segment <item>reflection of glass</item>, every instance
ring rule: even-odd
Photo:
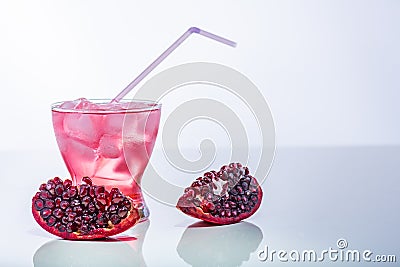
[[[75,184],[80,184],[82,177],[89,176],[95,184],[104,185],[108,191],[113,187],[117,187],[126,195],[130,196],[139,207],[143,207],[143,213],[146,218],[148,214],[142,195],[140,185],[142,176],[152,151],[157,135],[160,117],[161,105],[155,102],[138,100],[124,101],[110,104],[110,100],[82,100],[61,102],[52,105],[53,126],[60,151]]]
[[[129,236],[123,236],[105,239],[104,240],[84,241],[54,240],[46,243],[39,248],[34,255],[33,260],[35,267],[67,267],[94,266],[98,267],[105,266],[114,266],[118,267],[123,266],[146,266],[142,252],[142,247],[145,235],[151,221],[148,220],[138,224],[133,229],[129,230]]]
[[[243,262],[248,260],[251,253],[255,251],[259,245],[263,237],[262,231],[256,225],[246,222],[241,222],[236,224],[221,226],[216,226],[202,222],[198,222],[189,226],[185,231],[182,236],[177,247],[177,252],[182,259],[193,266],[240,266]]]

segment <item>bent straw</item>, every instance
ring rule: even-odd
[[[124,89],[110,102],[118,102],[125,96],[139,83],[155,68],[185,40],[193,33],[196,33],[214,40],[233,47],[236,47],[236,43],[232,41],[222,37],[206,31],[200,29],[196,27],[191,27],[168,48],[155,60],[137,77]]]

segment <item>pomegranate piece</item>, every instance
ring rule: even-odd
[[[236,223],[253,215],[257,210],[261,203],[263,194],[261,188],[256,179],[250,175],[247,167],[243,167],[240,163],[232,163],[221,167],[220,171],[211,171],[204,173],[203,177],[199,177],[192,183],[190,187],[186,188],[183,195],[179,199],[176,207],[187,215],[209,222],[217,224],[229,224]]]
[[[85,240],[102,238],[120,233],[130,228],[140,220],[139,212],[134,206],[131,198],[123,194],[116,188],[111,189],[109,193],[103,186],[93,185],[90,178],[85,177],[81,180],[85,183],[75,187],[69,179],[63,181],[57,177],[48,181],[40,186],[38,191],[32,199],[32,212],[33,216],[39,225],[45,230],[50,233],[65,239],[80,239]]]

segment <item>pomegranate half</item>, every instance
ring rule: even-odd
[[[183,195],[179,199],[176,207],[186,214],[205,221],[217,224],[227,224],[236,223],[253,215],[257,210],[261,204],[263,193],[261,188],[256,179],[250,175],[247,167],[243,167],[241,163],[231,163],[228,165],[222,166],[219,171],[211,171],[204,173],[203,177],[199,177],[192,183],[190,187],[186,188]]]
[[[71,180],[67,179],[63,181],[56,176],[40,186],[38,191],[32,199],[32,210],[33,216],[39,225],[45,230],[50,233],[65,239],[81,239],[85,240],[102,238],[120,233],[130,228],[140,220],[140,216],[138,211],[134,206],[131,198],[123,194],[116,188],[112,188],[109,192],[102,186],[93,185],[91,179],[87,177],[83,177],[84,184],[74,186]]]

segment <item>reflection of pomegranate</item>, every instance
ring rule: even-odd
[[[131,266],[144,267],[146,264],[143,257],[142,248],[146,232],[150,224],[149,220],[137,224],[137,225],[121,236],[99,240],[83,241],[78,242],[67,240],[52,240],[42,245],[35,253],[33,257],[33,262],[35,267],[49,267],[94,266],[98,267],[123,266]],[[126,233],[130,236],[125,236]]]
[[[178,255],[186,262],[192,266],[240,266],[244,261],[248,261],[251,253],[255,251],[262,241],[263,235],[261,230],[253,224],[246,222],[241,222],[236,224],[219,226],[212,225],[205,222],[198,222],[186,228],[177,246]]]
[[[238,222],[253,215],[259,207],[263,196],[262,190],[256,179],[250,175],[247,167],[243,167],[240,163],[232,163],[222,167],[218,172],[212,171],[205,173],[203,177],[199,177],[190,187],[186,188],[184,193],[178,201],[177,208],[188,215],[210,222],[217,224],[229,224]]]
[[[91,179],[85,176],[82,180],[85,184],[74,186],[71,181],[67,179],[63,182],[60,178],[56,177],[41,185],[32,200],[32,212],[35,219],[41,227],[50,233],[66,239],[92,239],[101,238],[114,235],[122,232],[128,229],[138,222],[140,218],[139,212],[134,206],[132,201],[129,197],[124,195],[116,188],[111,189],[109,193],[103,186],[93,185]]]

